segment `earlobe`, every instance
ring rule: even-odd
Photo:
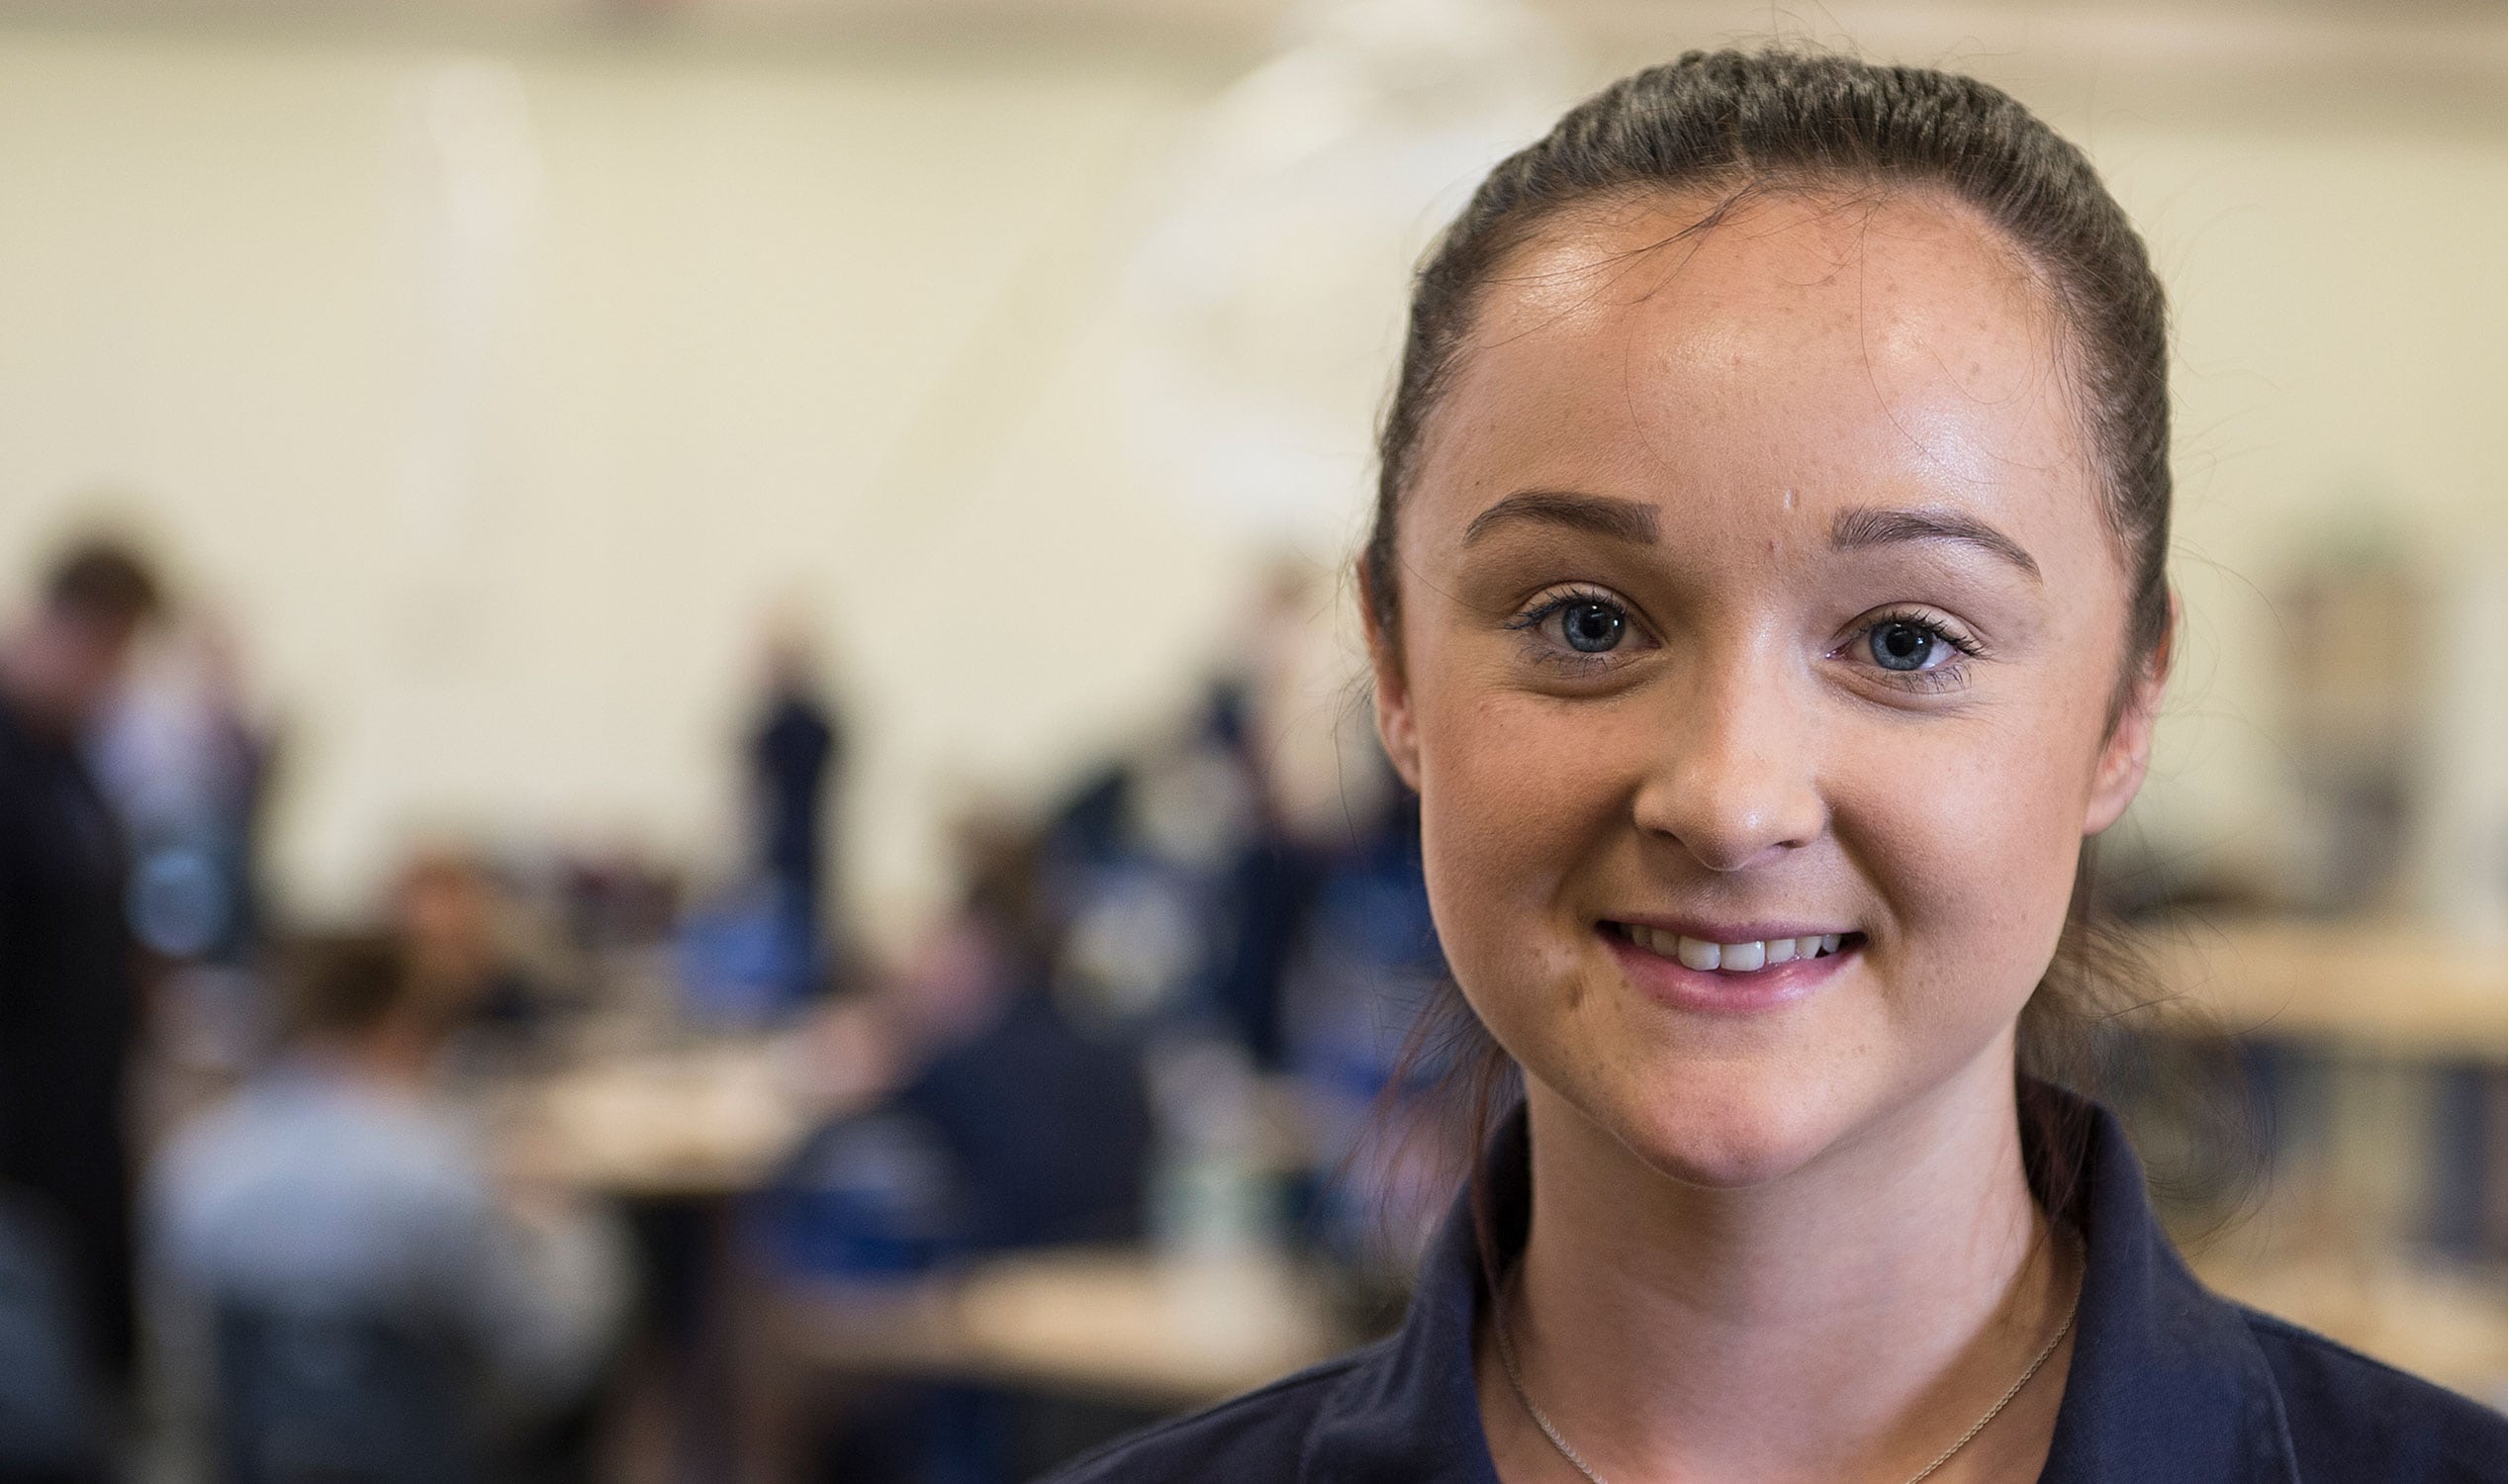
[[[1370,665],[1375,728],[1388,760],[1405,786],[1417,792],[1420,783],[1418,744],[1406,680],[1400,658],[1398,638],[1386,629],[1368,578],[1362,570],[1359,586],[1365,639]]]
[[[2085,836],[2099,834],[2114,824],[2133,800],[2148,774],[2152,744],[2179,626],[2180,608],[2176,594],[2170,594],[2169,618],[2103,747],[2084,823]]]
[[[1416,792],[1421,785],[1417,744],[1406,696],[1388,692],[1380,675],[1376,686],[1375,708],[1378,735],[1393,768],[1406,787]]]
[[[2136,796],[2149,769],[2152,709],[2139,696],[2111,734],[2102,752],[2083,827],[2084,836],[2095,836],[2113,825]]]

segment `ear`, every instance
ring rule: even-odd
[[[2176,593],[2170,593],[2168,623],[2150,655],[2142,662],[2101,751],[2084,822],[2084,835],[2097,835],[2116,823],[2136,795],[2148,773],[2152,742],[2181,621],[2181,606]]]
[[[1359,563],[1358,584],[1362,619],[1371,670],[1374,718],[1379,740],[1396,773],[1407,787],[1417,792],[1420,783],[1419,745],[1398,636],[1387,630],[1381,621],[1382,605],[1378,603],[1373,581],[1363,560]]]

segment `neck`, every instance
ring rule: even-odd
[[[307,1042],[301,1052],[309,1061],[370,1085],[402,1093],[422,1093],[430,1084],[439,1038],[418,1026],[396,1019],[353,1036],[320,1037]]]
[[[0,697],[17,710],[23,722],[48,739],[73,729],[66,725],[46,679],[45,668],[39,661],[31,641],[22,635],[0,640]]]
[[[2072,1292],[2070,1271],[2026,1186],[2006,1040],[1980,1064],[1792,1174],[1749,1189],[1712,1189],[1667,1178],[1552,1091],[1531,1084],[1533,1218],[1521,1262],[1494,1312],[1507,1327],[1529,1391],[1557,1428],[1611,1484],[1666,1479],[1902,1481],[1948,1445],[2012,1383],[2061,1321]],[[1482,1355],[1481,1393],[1494,1446],[1521,1462],[1509,1478],[1572,1477],[1530,1422],[1491,1355]],[[2034,1404],[1935,1480],[1985,1476],[1974,1465],[2012,1458],[2034,1417],[2051,1433],[2054,1408]]]

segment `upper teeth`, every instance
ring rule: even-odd
[[[1633,924],[1625,924],[1622,929],[1632,942],[1659,955],[1675,959],[1693,970],[1746,973],[1799,959],[1811,959],[1837,952],[1843,939],[1841,934],[1813,935],[1732,943],[1722,943],[1694,939]]]

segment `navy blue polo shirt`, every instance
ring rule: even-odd
[[[2042,1484],[2454,1484],[2508,1483],[2508,1418],[2314,1335],[2213,1295],[2199,1284],[2167,1241],[2147,1200],[2143,1171],[2120,1127],[2104,1109],[2083,1106],[2090,1127],[2075,1213],[2086,1240],[2087,1259],[2074,1351]],[[1401,1329],[1386,1339],[1224,1404],[1122,1439],[1054,1475],[1054,1484],[1145,1484],[1149,1481],[1210,1480],[1238,1484],[1498,1484],[1479,1414],[1471,1351],[1482,1271],[1472,1217],[1459,1200],[1436,1242]],[[1529,1151],[1521,1109],[1495,1142],[1484,1172],[1498,1232],[1522,1235],[1529,1210]]]

